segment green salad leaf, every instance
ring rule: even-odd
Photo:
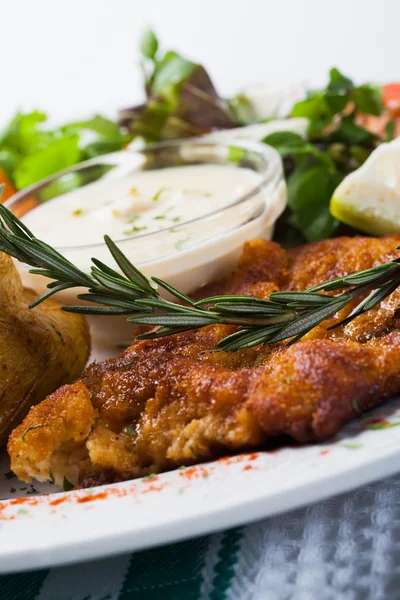
[[[306,117],[309,121],[307,140],[292,132],[277,132],[266,137],[263,141],[272,146],[280,153],[283,159],[288,190],[288,209],[280,219],[276,232],[276,239],[285,245],[297,244],[302,241],[314,241],[328,237],[340,232],[342,226],[329,214],[329,203],[333,192],[346,175],[361,166],[376,147],[382,140],[361,125],[358,117],[360,113],[377,116],[383,112],[381,89],[370,84],[355,85],[351,79],[344,75],[334,67],[330,72],[329,81],[324,89],[309,92],[305,99],[295,104],[291,112],[291,117]],[[393,133],[393,127],[389,126],[387,130],[387,140]]]
[[[142,65],[147,99],[144,104],[120,111],[120,124],[128,129],[132,135],[140,136],[149,141],[196,136],[218,129],[226,129],[238,125],[228,102],[219,96],[206,70],[200,65],[184,58],[174,51],[168,51],[164,54],[160,53],[157,38],[153,32],[147,31],[141,40]]]
[[[18,190],[28,186],[58,171],[72,166],[80,161],[123,148],[133,137],[122,130],[118,124],[101,116],[96,116],[88,120],[73,122],[54,129],[44,128],[47,118],[45,113],[35,111],[25,114],[18,112],[0,134],[0,167]]]
[[[20,189],[31,185],[37,181],[46,177],[56,172],[74,165],[81,160],[81,151],[79,147],[79,136],[75,135],[67,137],[62,137],[53,140],[42,148],[39,148],[26,156],[20,161],[14,172],[14,178],[16,186]]]

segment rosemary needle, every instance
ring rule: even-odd
[[[53,248],[39,239],[14,215],[0,204],[0,250],[32,267],[30,273],[39,274],[51,279],[47,291],[31,303],[31,308],[61,290],[77,287],[88,289],[86,293],[78,295],[79,299],[90,302],[94,305],[62,306],[63,310],[74,313],[110,315],[127,315],[130,322],[157,327],[153,330],[138,337],[142,339],[151,339],[218,323],[237,326],[238,330],[220,341],[218,346],[220,350],[233,351],[258,345],[278,342],[287,339],[294,343],[321,322],[335,314],[355,299],[364,297],[348,317],[334,326],[342,325],[377,305],[400,285],[400,258],[370,269],[322,283],[304,292],[273,292],[267,300],[252,297],[235,295],[214,296],[196,302],[158,278],[149,279],[136,268],[108,236],[103,238],[120,271],[118,272],[97,259],[93,258],[90,274],[84,273]],[[178,302],[166,301],[159,292],[160,287],[169,292]],[[341,290],[338,295],[330,296],[320,293]]]

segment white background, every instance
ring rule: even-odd
[[[301,82],[322,83],[330,66],[335,65],[357,79],[379,81],[400,80],[400,0],[388,0],[184,0],[1,0],[0,64],[0,123],[4,121],[18,108],[28,109],[37,108],[49,112],[53,120],[85,116],[98,112],[112,113],[122,106],[131,105],[141,100],[142,90],[137,51],[139,33],[145,25],[152,24],[165,47],[174,48],[207,66],[221,94],[230,94],[246,84],[263,82],[280,83]]]

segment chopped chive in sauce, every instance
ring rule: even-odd
[[[184,239],[182,240],[178,240],[175,244],[175,248],[178,250],[182,250],[183,245],[187,240],[188,239]]]
[[[154,202],[157,202],[160,198],[162,194],[166,189],[167,188],[163,187],[156,192],[152,198],[153,203]]]
[[[182,219],[178,216],[176,217],[175,217],[171,220],[174,222],[178,222]]]
[[[21,438],[23,442],[25,439],[25,438],[29,431],[40,428],[44,427],[43,426],[42,424],[36,424],[38,425],[31,426],[26,429],[25,430],[23,433]]]
[[[132,215],[127,216],[125,220],[125,223],[129,224],[135,221],[140,218],[140,215],[136,214],[132,214]]]
[[[72,212],[72,216],[82,216],[84,213],[83,209],[79,208],[77,209]]]
[[[28,510],[24,509],[19,509],[18,512],[19,515],[26,515],[28,514]]]
[[[132,187],[130,190],[130,195],[135,196],[139,195],[138,194],[138,190],[137,187]]]
[[[154,219],[155,220],[162,220],[166,219],[166,216],[164,215],[157,215],[159,216],[155,216]]]
[[[132,228],[123,232],[123,234],[127,236],[130,235],[143,231],[147,229],[147,226],[143,226],[141,227],[137,226],[133,226]]]
[[[148,476],[144,477],[144,479],[145,481],[154,479],[157,476],[156,473],[150,473]]]

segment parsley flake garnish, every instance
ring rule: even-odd
[[[175,244],[175,248],[178,250],[182,250],[183,245],[187,240],[188,239],[184,239],[182,240],[178,240]]]
[[[140,215],[136,214],[132,214],[132,215],[127,216],[125,220],[125,223],[129,224],[135,221],[140,218]]]
[[[153,203],[154,202],[157,202],[160,198],[162,194],[167,188],[163,187],[156,192],[152,198]]]
[[[342,444],[342,446],[348,449],[358,449],[362,447],[362,444],[360,443],[346,443]]]
[[[147,229],[147,226],[133,226],[132,228],[123,232],[123,234],[127,236],[130,235],[143,231]]]

